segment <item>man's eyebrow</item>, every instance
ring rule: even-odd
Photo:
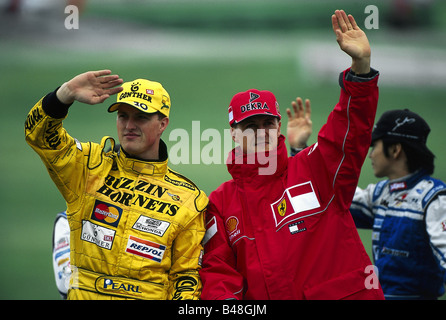
[[[247,124],[255,123],[256,121],[253,119],[248,119],[250,118],[246,119],[244,123]]]

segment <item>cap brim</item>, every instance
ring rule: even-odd
[[[371,135],[371,146],[379,139],[380,139],[385,135],[381,132],[377,133],[378,132],[373,131]]]
[[[281,116],[267,113],[257,113],[259,114],[255,114],[249,115],[245,117],[238,121],[234,120],[233,124],[237,124],[249,118],[256,116],[269,116],[277,118],[279,120],[281,120]]]
[[[131,106],[143,112],[148,113],[154,113],[159,111],[149,106],[147,106],[147,110],[145,110],[139,107],[129,103],[123,102],[116,102],[109,106],[108,111],[109,112],[111,113],[117,111],[120,105],[124,105],[123,104]]]

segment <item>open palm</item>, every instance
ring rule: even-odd
[[[69,81],[63,84],[58,93],[58,99],[67,104],[77,101],[91,105],[101,103],[111,95],[115,94],[122,91],[122,87],[115,87],[122,84],[123,80],[117,75],[110,75],[111,71],[109,70],[102,70],[98,71],[91,71],[78,75]]]
[[[291,147],[296,148],[304,148],[307,144],[307,142],[312,132],[311,107],[310,100],[308,99],[305,100],[305,107],[302,99],[299,96],[296,101],[291,102],[294,113],[294,115],[289,108],[286,110],[288,115],[287,132],[287,138]]]
[[[365,73],[369,72],[371,51],[369,42],[365,32],[360,29],[352,15],[348,15],[342,10],[336,10],[334,15],[332,15],[332,27],[336,35],[336,39],[341,49],[353,58],[352,69],[354,65],[357,70],[354,70],[359,73]]]

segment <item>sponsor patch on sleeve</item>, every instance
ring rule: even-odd
[[[215,216],[207,222],[206,227],[206,232],[204,237],[202,241],[202,245],[204,246],[217,232],[217,225]]]

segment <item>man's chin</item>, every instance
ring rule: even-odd
[[[376,171],[375,170],[374,175],[376,178],[382,178],[386,176],[382,173]]]
[[[136,157],[139,153],[139,149],[135,147],[132,143],[125,142],[120,144],[122,148],[128,155]]]

